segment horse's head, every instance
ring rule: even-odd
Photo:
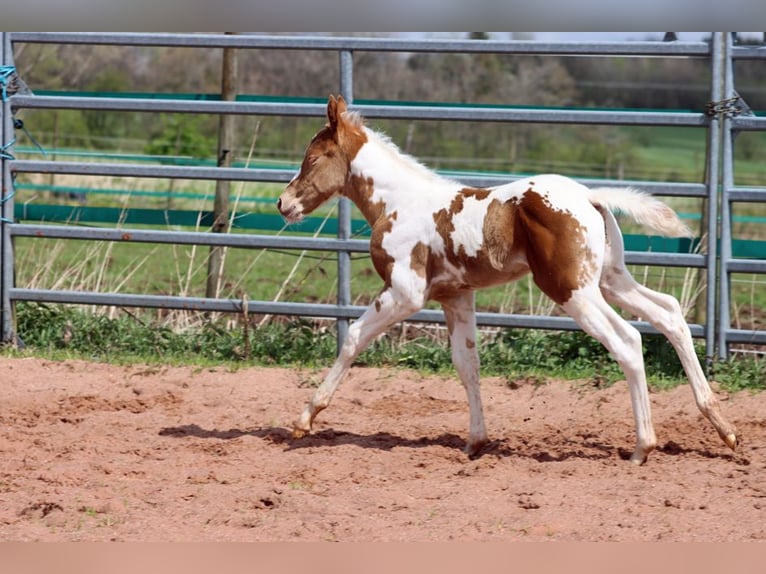
[[[330,96],[327,107],[328,124],[314,136],[307,148],[299,171],[287,186],[277,201],[278,210],[289,223],[299,221],[303,216],[310,213],[327,200],[343,191],[350,177],[350,162],[366,139],[361,128],[361,121],[358,117],[348,118],[346,112],[347,106],[343,98]]]

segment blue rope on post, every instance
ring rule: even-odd
[[[10,219],[2,216],[3,211],[2,206],[12,198],[15,196],[15,190],[11,190],[11,192],[7,195],[3,195],[0,199],[0,222],[5,223],[15,223]],[[7,144],[1,147],[0,148],[0,159],[7,159],[11,160],[15,159],[11,154],[6,152],[7,148],[13,145],[15,138]]]
[[[19,86],[25,88],[24,83],[18,78],[15,66],[0,66],[0,93],[3,103],[8,102],[9,92],[12,88],[12,93],[19,90]],[[22,130],[29,139],[39,150],[43,156],[47,156],[45,150],[26,128],[22,120],[13,118],[13,128],[16,130]],[[7,160],[14,160],[15,158],[9,150],[14,146],[17,138],[13,137],[10,141],[0,145],[0,159]],[[6,196],[0,197],[0,207],[15,196],[15,190],[11,190],[10,194]],[[13,223],[13,221],[0,215],[0,222],[7,223]]]
[[[0,198],[0,206],[1,206],[15,196],[15,191],[12,191],[11,193],[4,197]],[[0,222],[7,223],[14,223],[14,221],[10,219],[0,216]],[[2,211],[2,209],[0,209],[0,214]]]
[[[3,102],[7,101],[8,94],[7,93],[7,89],[12,77],[16,72],[16,68],[13,66],[0,66],[0,91],[2,94],[2,100]]]
[[[4,104],[8,99],[8,87],[12,78],[16,72],[15,66],[0,66],[0,93]],[[0,159],[9,160],[15,159],[8,149],[14,145],[15,141],[15,136],[7,143],[0,145]],[[11,191],[9,195],[0,197],[0,222],[5,223],[14,223],[11,219],[2,216],[2,206],[7,202],[15,195],[15,191]]]
[[[7,143],[1,146],[0,147],[0,158],[10,160],[14,160],[15,158],[11,153],[6,150],[11,147],[15,144],[16,138],[14,137]]]

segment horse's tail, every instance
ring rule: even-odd
[[[591,202],[605,207],[614,212],[621,212],[631,217],[637,222],[650,228],[667,237],[692,237],[693,233],[671,208],[661,201],[646,193],[632,188],[604,187],[588,189]]]

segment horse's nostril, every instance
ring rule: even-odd
[[[282,202],[280,197],[279,199],[278,197],[277,201],[277,205],[278,209],[281,209]]]

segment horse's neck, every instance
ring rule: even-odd
[[[436,193],[453,188],[455,184],[418,163],[415,159],[402,153],[398,148],[375,133],[369,133],[367,142],[362,146],[352,164],[352,174],[356,183],[354,192],[351,198],[370,223],[374,222],[381,214],[412,207]]]

